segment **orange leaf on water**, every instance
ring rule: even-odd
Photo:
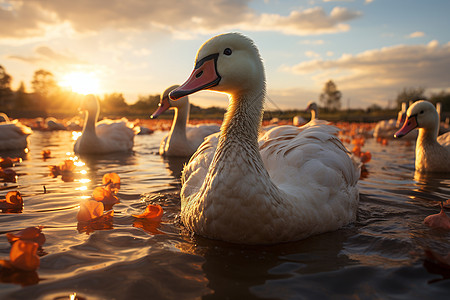
[[[47,159],[51,157],[51,151],[46,149],[44,149],[41,153],[44,160]]]
[[[19,240],[12,245],[10,252],[10,261],[12,266],[18,269],[29,271],[34,271],[39,267],[40,263],[39,256],[37,255],[37,251],[39,246],[37,243],[29,241]]]
[[[118,203],[120,202],[118,198],[114,195],[112,191],[103,187],[96,187],[93,192],[93,196],[94,200],[101,202],[105,205],[105,209],[107,210],[111,209],[113,205]]]
[[[19,191],[11,191],[6,194],[4,201],[2,198],[0,201],[0,209],[6,210],[21,211],[23,208],[23,200],[21,195]]]
[[[424,224],[432,228],[450,230],[450,219],[446,214],[443,209],[442,207],[440,213],[431,215],[426,217],[424,220]]]
[[[363,152],[360,154],[361,162],[364,163],[368,163],[371,159],[372,156],[370,152],[368,150],[367,152]]]
[[[114,173],[108,173],[103,176],[102,180],[102,184],[108,187],[109,187],[110,190],[117,192],[120,188],[120,178],[117,174],[113,172]]]
[[[46,238],[42,231],[43,226],[38,226],[36,227],[29,227],[15,233],[6,233],[7,238],[10,243],[13,243],[19,240],[25,240],[34,242],[41,246],[45,243]]]
[[[7,158],[0,157],[0,168],[9,168],[14,166],[14,162],[13,161],[10,157],[5,157]]]
[[[0,168],[0,178],[2,178],[7,182],[17,182],[17,174],[13,169],[9,168],[4,169]]]
[[[156,222],[160,222],[163,215],[163,210],[161,206],[160,205],[156,205],[150,204],[146,207],[145,212],[139,215],[132,215],[133,217],[138,218],[144,218],[148,220],[151,220]]]
[[[361,153],[361,146],[359,145],[355,145],[353,149],[352,148],[352,153],[353,153],[357,156],[359,157]]]
[[[92,220],[102,216],[103,215],[104,207],[103,203],[93,200],[85,200],[80,203],[80,209],[77,215],[77,220],[80,222],[88,222]]]

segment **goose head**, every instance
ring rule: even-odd
[[[309,101],[307,104],[306,111],[313,111],[317,112],[318,108],[316,103],[313,101]]]
[[[161,94],[160,99],[160,103],[158,104],[158,108],[151,116],[152,119],[156,118],[167,110],[173,108],[182,108],[189,105],[189,101],[187,96],[181,98],[176,101],[171,100],[169,97],[169,93],[179,87],[179,85],[174,85],[169,87]]]
[[[423,128],[429,131],[435,131],[437,137],[437,133],[439,126],[439,117],[437,112],[433,104],[429,102],[424,100],[420,100],[411,105],[407,111],[406,115],[406,119],[401,129],[396,132],[394,136],[396,138],[402,137],[411,131],[416,128]]]
[[[196,56],[194,69],[187,81],[179,87],[171,92],[169,96],[173,101],[201,90],[210,90],[235,95],[242,95],[251,91],[264,89],[265,78],[264,73],[264,68],[258,50],[252,41],[248,38],[238,33],[226,33],[212,38],[205,42],[198,51]]]

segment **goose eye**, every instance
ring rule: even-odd
[[[422,110],[421,109],[420,114],[423,114],[425,112]]]
[[[228,56],[232,54],[232,50],[230,48],[226,48],[223,53]]]

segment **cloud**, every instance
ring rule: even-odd
[[[413,38],[424,37],[425,35],[425,33],[423,32],[417,31],[415,32],[414,32],[408,35],[409,38]]]
[[[30,56],[12,55],[8,56],[9,59],[14,59],[23,61],[28,63],[35,64],[41,62],[49,62],[61,65],[85,64],[87,63],[77,58],[70,53],[64,54],[57,53],[50,48],[46,46],[40,46],[34,49],[34,55]]]
[[[345,9],[347,8],[337,7],[333,8],[328,16],[321,6],[302,10],[294,10],[287,16],[283,16],[275,14],[269,14],[253,15],[253,21],[248,23],[242,24],[242,27],[247,27],[247,24],[250,26],[246,29],[252,30],[265,31],[277,31],[291,35],[310,35],[328,33],[334,33],[348,31],[350,26],[344,22],[360,17],[362,13]]]
[[[43,1],[29,0],[5,0],[0,7],[0,38],[21,38],[44,35],[50,27],[61,24],[69,24],[76,31],[80,33],[96,32],[108,29],[123,31],[143,31],[147,30],[171,32],[179,37],[188,37],[200,33],[209,33],[221,30],[238,29],[245,29],[259,31],[277,31],[285,34],[300,35],[342,32],[349,30],[349,26],[346,22],[361,16],[360,12],[353,11],[340,7],[336,7],[328,14],[320,7],[291,11],[289,15],[283,16],[278,14],[256,13],[249,5],[250,0],[237,1],[223,1],[199,0],[186,2],[176,0],[154,1],[130,0],[126,1],[118,0],[82,0],[72,1],[50,0]]]
[[[303,62],[293,66],[282,66],[279,70],[305,76],[315,79],[317,86],[331,78],[339,83],[340,89],[348,91],[360,91],[360,97],[374,98],[368,91],[397,91],[404,87],[415,86],[422,86],[428,89],[445,89],[449,87],[450,77],[448,71],[450,67],[450,43],[440,45],[436,40],[424,45],[400,45],[378,49],[370,50],[355,55],[345,54],[335,60],[316,59]],[[368,92],[363,97],[364,89]]]
[[[300,44],[307,45],[323,45],[325,43],[324,40],[303,40],[299,42]]]

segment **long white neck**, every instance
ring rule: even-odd
[[[178,107],[174,107],[174,111],[175,111],[172,125],[169,136],[170,139],[175,139],[179,142],[182,143],[186,143],[187,139],[186,132],[186,127],[189,120],[190,106],[189,102],[186,103]],[[170,145],[170,140],[168,142]]]
[[[317,119],[317,113],[316,109],[311,109],[311,120],[313,120]]]
[[[99,114],[99,110],[93,111],[86,110],[86,116],[84,125],[83,129],[83,133],[86,132],[95,134],[95,127]]]
[[[255,167],[248,170],[261,172],[268,175],[264,168],[261,156],[259,152],[258,139],[260,126],[262,121],[263,105],[265,93],[264,87],[257,92],[240,95],[236,95],[230,96],[230,103],[221,128],[221,133],[218,145],[209,171],[212,172],[212,170],[220,161],[229,163],[229,158],[238,155],[245,158],[249,165]]]

